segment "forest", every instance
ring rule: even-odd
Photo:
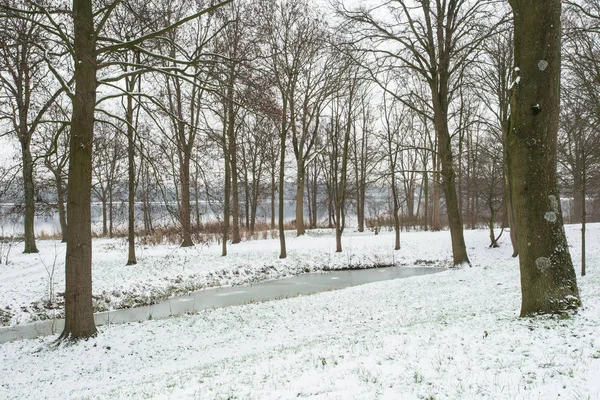
[[[561,320],[592,312],[600,303],[595,269],[600,261],[596,239],[600,212],[600,4],[595,0],[422,0],[360,1],[338,0],[72,0],[0,0],[0,282],[0,328],[61,319],[56,346],[102,339],[104,332],[97,314],[152,305],[201,290],[251,284],[314,272],[395,267],[436,267],[443,272],[417,278],[440,282],[452,272],[479,283],[465,291],[483,290],[486,284],[510,286],[512,296],[497,295],[515,309],[511,327],[538,318],[556,325],[555,335],[561,336]],[[598,341],[585,350],[589,361],[576,386],[592,398],[600,389],[588,383],[584,373],[600,372]],[[339,315],[346,315],[355,304],[342,294],[321,294],[335,297]],[[271,395],[243,391],[255,383],[226,388],[254,399]],[[103,393],[109,397],[149,397],[143,392]],[[357,379],[371,387],[360,398],[373,396],[370,378],[360,371]],[[537,395],[557,395],[544,381]],[[418,297],[425,291],[408,282],[406,290]],[[469,299],[490,294],[469,292],[464,306],[474,308]],[[224,389],[199,398],[228,398]],[[477,275],[502,265],[491,279]],[[420,372],[414,372],[411,385],[424,380]],[[596,316],[577,328],[592,329]],[[321,319],[320,304],[309,311]],[[273,318],[263,309],[255,318]],[[586,259],[593,276],[587,282]],[[448,397],[462,398],[460,389]],[[198,397],[183,391],[176,396]]]

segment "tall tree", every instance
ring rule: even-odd
[[[5,0],[1,5],[4,14],[0,18],[0,72],[0,91],[4,93],[5,104],[0,108],[0,121],[8,120],[20,144],[21,154],[24,200],[24,253],[37,253],[34,224],[35,216],[35,202],[34,161],[31,150],[32,139],[45,114],[61,93],[63,88],[53,89],[49,71],[44,61],[46,46],[52,47],[47,34],[40,25],[42,18],[35,14],[34,8],[26,1],[11,1]],[[19,18],[13,13],[18,12],[18,8],[22,8],[31,14],[30,19]]]
[[[503,158],[504,190],[503,207],[510,230],[510,237],[513,250],[513,257],[518,257],[517,232],[511,188],[510,162],[508,148],[508,136],[510,109],[510,83],[513,65],[513,50],[512,46],[513,40],[512,29],[507,29],[483,43],[483,57],[488,61],[480,64],[477,73],[480,78],[477,85],[477,92],[483,102],[494,117],[491,127],[493,132],[497,132],[503,145]]]
[[[428,87],[432,106],[430,110],[420,110],[404,97],[398,99],[421,114],[429,111],[433,119],[438,147],[437,157],[439,162],[452,242],[453,261],[455,265],[469,262],[463,232],[463,226],[456,189],[456,176],[448,118],[449,108],[463,71],[473,58],[480,43],[495,31],[492,1],[458,0],[439,1],[425,0],[415,2],[403,0],[393,0],[385,3],[388,13],[382,15],[380,6],[349,10],[338,4],[338,10],[354,29],[360,40],[367,42],[363,45],[375,57],[377,68],[399,70],[417,74]]]
[[[522,296],[521,317],[543,313],[556,313],[580,307],[579,292],[564,230],[560,200],[557,184],[557,141],[560,101],[561,43],[561,0],[549,0],[542,2],[535,0],[509,0],[514,15],[514,53],[515,73],[511,103],[511,114],[508,138],[513,195],[518,236]]]
[[[75,93],[69,92],[68,80],[61,75],[70,71],[59,71],[45,53],[44,60],[60,85],[69,95],[73,104],[73,110],[71,118],[71,137],[69,151],[69,162],[67,204],[68,230],[65,268],[66,274],[65,309],[65,325],[60,340],[75,340],[97,335],[93,314],[92,293],[91,201],[92,177],[92,156],[94,119],[97,103],[96,93],[99,84],[119,80],[123,77],[106,77],[102,80],[98,80],[98,71],[101,65],[98,61],[108,54],[126,49],[135,49],[144,50],[139,45],[164,34],[228,3],[232,0],[225,0],[207,7],[194,10],[172,24],[163,28],[125,42],[117,39],[102,36],[105,25],[114,10],[121,2],[116,0],[105,4],[98,4],[90,0],[73,0],[71,11],[66,13],[61,9],[44,8],[39,3],[32,3],[36,7],[35,11],[1,4],[0,17],[14,18],[26,21],[35,21],[35,17],[41,15],[48,19],[36,24],[53,36],[55,42],[64,47],[64,53],[73,58],[74,70]],[[71,17],[72,32],[68,32],[67,19],[58,23],[55,17],[62,17],[66,15]],[[94,5],[100,6],[94,11]]]

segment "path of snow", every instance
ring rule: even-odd
[[[199,399],[288,399],[300,397],[323,399],[593,399],[600,398],[600,247],[600,225],[591,225],[588,237],[588,276],[579,279],[584,309],[569,319],[521,319],[517,317],[520,303],[518,267],[505,240],[501,249],[486,249],[486,231],[466,231],[466,239],[474,267],[447,271],[443,273],[372,284],[310,296],[209,311],[173,319],[103,327],[97,338],[69,346],[51,347],[52,338],[22,341],[0,345],[0,399],[48,398]],[[406,246],[398,253],[413,257],[423,253],[430,259],[447,252],[439,250],[450,244],[447,233],[410,233],[403,236]],[[577,226],[569,226],[567,230],[575,263],[578,267]],[[411,241],[424,244],[420,248],[408,246]]]

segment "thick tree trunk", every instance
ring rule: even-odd
[[[446,134],[443,139],[442,143],[444,150],[442,157],[442,171],[444,191],[447,209],[449,227],[451,235],[453,258],[454,265],[464,264],[462,263],[470,264],[467,253],[464,239],[462,219],[458,205],[458,200],[456,192],[455,177],[454,169],[452,163],[452,156],[450,148],[450,137]]]
[[[29,135],[25,132],[20,135],[23,166],[24,194],[25,198],[24,233],[25,244],[23,253],[38,253],[35,238],[34,222],[35,218],[35,190],[33,178],[33,161],[30,149],[30,142]]]
[[[557,141],[560,99],[561,0],[510,0],[514,15],[515,59],[516,73],[511,102],[510,128],[508,137],[514,206],[518,236],[522,297],[521,317],[542,313],[557,313],[580,306],[579,293],[575,274],[564,231],[560,200],[557,185]]]
[[[445,115],[447,115],[447,104],[443,93],[438,93],[438,95],[434,95],[434,105],[436,132],[439,144],[438,149],[438,162],[441,166],[441,172],[451,238],[454,265],[459,265],[464,263],[470,264],[467,253],[464,239],[462,218],[458,204],[458,197],[456,191],[456,181],[451,146],[451,142]]]
[[[73,340],[91,337],[97,334],[93,313],[92,292],[92,251],[91,228],[91,192],[94,115],[96,99],[96,62],[92,0],[73,0],[73,7],[75,67],[75,91],[71,124],[69,175],[67,194],[68,232],[65,267],[66,273],[65,310],[65,325],[60,340],[68,339]]]
[[[296,204],[296,224],[297,236],[305,235],[304,212],[304,202],[305,180],[305,168],[303,156],[299,155],[297,161],[297,181]]]

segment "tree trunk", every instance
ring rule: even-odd
[[[582,160],[582,174],[581,197],[581,207],[582,211],[581,216],[581,222],[582,226],[581,231],[581,276],[586,276],[586,200],[586,165],[585,154]]]
[[[502,135],[504,140],[503,147],[503,157],[504,165],[503,165],[505,176],[505,188],[507,200],[506,203],[506,209],[509,228],[510,238],[513,250],[512,257],[518,257],[519,251],[517,236],[517,229],[514,208],[514,199],[512,185],[512,174],[510,170],[510,156],[508,146],[508,131]]]
[[[278,212],[279,216],[278,221],[280,245],[280,253],[279,258],[283,259],[287,257],[285,236],[284,227],[284,192],[285,162],[285,156],[287,132],[287,124],[286,120],[287,116],[287,99],[284,97],[283,101],[280,140],[280,160],[279,183],[279,197]]]
[[[128,164],[128,256],[126,265],[134,265],[137,263],[135,251],[135,180],[136,176],[135,165],[135,148],[133,122],[133,100],[132,96],[127,96],[127,102],[126,119],[128,123],[127,128],[127,142]],[[132,79],[128,84],[129,93],[132,93],[135,88],[135,79]]]
[[[306,189],[307,205],[308,211],[309,227],[314,230],[314,227],[312,223],[313,219],[314,209],[312,201],[313,188],[312,185],[312,168],[308,167],[306,169]]]
[[[366,134],[361,143],[361,153],[359,159],[356,163],[357,164],[355,177],[357,182],[357,216],[358,232],[364,232],[365,224],[365,210],[366,188],[366,162],[365,158],[367,157],[366,150],[366,141],[367,143]]]
[[[395,182],[395,174],[392,169],[392,184],[391,182],[393,201],[393,213],[394,223],[395,241],[395,245],[394,250],[400,250],[400,224],[399,211],[400,205],[398,199],[397,186]]]
[[[57,188],[57,204],[59,216],[59,221],[61,228],[62,240],[63,244],[67,242],[67,235],[68,229],[67,225],[65,205],[64,206],[65,198],[65,190],[63,187],[61,172],[57,171],[55,174],[55,180]]]
[[[23,173],[25,202],[24,233],[25,244],[23,253],[37,253],[39,252],[36,245],[34,225],[35,215],[35,190],[33,178],[33,161],[30,149],[30,141],[29,134],[25,133],[20,135],[23,166]],[[23,128],[26,132],[27,127]]]
[[[234,95],[234,75],[235,77],[234,65],[230,69],[230,76],[228,88],[227,109],[228,122],[227,123],[227,130],[229,150],[229,159],[231,164],[230,169],[231,180],[232,210],[232,244],[236,244],[241,242],[240,232],[239,203],[238,178],[237,161],[237,141],[235,131],[235,106],[233,97]]]
[[[556,155],[560,100],[561,0],[510,0],[514,15],[515,69],[518,75],[514,82],[511,103],[510,129],[508,136],[514,207],[518,238],[522,296],[521,317],[530,316],[541,313],[558,313],[579,307],[580,303],[576,277],[564,232],[560,200],[557,184],[557,160]]]
[[[65,325],[59,340],[88,338],[97,334],[93,313],[92,292],[92,251],[91,228],[91,193],[94,116],[96,100],[96,62],[92,0],[73,0],[75,78],[75,88],[71,125],[69,175],[67,194],[68,232],[65,263],[66,279],[65,304]]]
[[[223,228],[222,245],[222,256],[227,256],[227,243],[229,235],[230,209],[231,183],[231,166],[229,160],[228,147],[226,134],[223,137],[224,142],[223,146],[224,152],[225,165],[224,194]]]
[[[423,228],[425,232],[429,230],[428,222],[429,216],[429,175],[426,171],[423,176],[424,197],[423,220],[424,227]],[[425,171],[428,164],[424,163],[424,169]]]
[[[111,182],[109,187],[108,194],[108,210],[109,230],[109,237],[113,239],[113,182]]]
[[[105,237],[108,235],[108,228],[107,207],[107,197],[103,188],[101,191],[101,195],[102,217],[102,236]]]
[[[275,229],[275,194],[276,190],[275,179],[275,171],[274,167],[271,173],[271,214],[270,229],[273,230]]]
[[[582,171],[579,169],[574,172],[573,181],[573,191],[572,189],[573,197],[573,201],[572,214],[570,220],[571,223],[581,223],[583,214],[582,201]]]
[[[297,157],[297,181],[296,204],[296,224],[297,236],[305,235],[304,212],[304,202],[305,180],[305,169],[304,160],[301,154]]]
[[[245,212],[245,225],[246,229],[249,229],[250,224],[250,220],[251,198],[251,192],[250,185],[248,179],[247,173],[247,169],[246,168],[245,177],[244,192],[245,202],[244,206]]]
[[[313,185],[310,202],[312,202],[313,213],[310,225],[313,229],[317,228],[318,216],[317,191],[318,193],[318,170],[315,164],[314,168],[312,185]]]
[[[437,231],[441,230],[441,216],[440,193],[440,154],[434,156],[434,161],[433,184],[433,199],[432,212],[431,231]],[[439,152],[439,146],[437,146],[438,150]]]
[[[436,131],[439,144],[438,153],[439,151],[438,162],[441,166],[442,181],[446,203],[449,226],[451,237],[453,257],[453,265],[459,265],[465,263],[470,265],[467,253],[464,239],[462,219],[458,205],[458,199],[456,191],[455,173],[453,163],[451,145],[451,140],[448,129],[447,121],[444,117],[447,113],[447,105],[444,96],[441,92],[438,96],[434,96],[434,106]]]
[[[180,166],[181,201],[180,204],[180,217],[182,228],[183,241],[182,242],[181,247],[190,247],[194,245],[191,236],[191,226],[190,203],[190,166],[189,153],[188,149],[184,149],[183,160]],[[180,129],[184,129],[183,125]]]

